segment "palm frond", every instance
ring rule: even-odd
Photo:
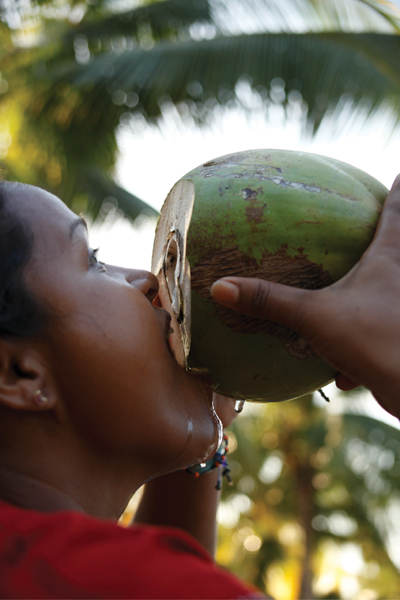
[[[137,49],[118,55],[101,55],[85,66],[74,63],[47,75],[50,86],[44,93],[41,112],[49,119],[57,119],[57,108],[61,101],[56,91],[61,82],[71,86],[71,92],[81,94],[81,101],[71,108],[69,116],[71,125],[79,123],[88,133],[99,127],[106,127],[131,110],[124,101],[129,93],[135,93],[147,118],[161,117],[160,101],[168,97],[175,105],[187,102],[197,123],[205,121],[216,103],[246,103],[240,96],[237,83],[244,74],[267,108],[271,102],[285,105],[300,98],[308,105],[308,120],[316,132],[325,115],[339,108],[344,95],[356,104],[368,103],[371,114],[384,102],[390,102],[394,110],[400,116],[400,36],[379,34],[348,34],[339,32],[315,34],[262,34],[247,36],[220,37],[196,43],[190,42],[160,43],[150,50]],[[64,105],[68,97],[62,99]]]
[[[382,16],[391,24],[396,28],[399,29],[400,25],[400,7],[390,0],[359,0],[370,7],[374,11]]]
[[[158,212],[143,201],[120,186],[112,179],[106,176],[98,169],[87,169],[78,176],[77,181],[80,191],[85,191],[89,199],[85,212],[95,221],[100,222],[106,215],[102,213],[102,208],[105,200],[114,201],[120,211],[134,222],[140,214],[145,213],[150,216],[157,217]]]
[[[97,217],[104,197],[115,196],[125,213],[134,219],[140,204],[112,180],[117,153],[116,134],[119,124],[129,124],[136,115],[148,120],[164,118],[172,104],[184,124],[187,119],[199,124],[211,122],[219,106],[241,105],[250,112],[256,106],[267,115],[271,106],[300,107],[315,132],[324,117],[335,111],[335,117],[351,102],[353,110],[362,105],[366,114],[371,114],[385,102],[400,119],[400,90],[399,59],[398,12],[392,2],[381,0],[274,0],[144,0],[134,9],[118,13],[115,4],[102,0],[87,4],[66,0],[66,7],[82,10],[79,25],[66,18],[60,21],[56,0],[9,0],[6,7],[21,20],[20,28],[11,35],[10,28],[0,23],[6,35],[0,40],[0,69],[2,73],[0,103],[4,114],[13,115],[10,122],[20,121],[20,127],[12,132],[13,147],[35,146],[29,166],[22,167],[19,161],[8,157],[4,161],[10,172],[61,195],[74,210],[84,205]],[[32,43],[24,37],[23,22],[30,24],[36,36]],[[372,29],[390,33],[386,35],[366,32]]]

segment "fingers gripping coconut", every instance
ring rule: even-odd
[[[362,385],[370,389],[378,401],[389,413],[400,419],[400,386],[399,363],[400,327],[400,175],[396,180],[385,202],[374,240],[355,267],[339,281],[327,288],[317,291],[308,291],[254,279],[230,278],[220,280],[215,283],[212,290],[213,296],[221,303],[245,314],[278,321],[289,325],[304,335],[318,354],[337,368],[336,385],[344,391]]]
[[[173,187],[164,204],[157,228],[153,254],[152,269],[160,281],[160,302],[172,315],[174,332],[169,340],[177,362],[188,370],[210,374],[219,393],[241,400],[278,401],[289,399],[314,391],[333,380],[337,371],[322,359],[301,335],[285,325],[250,314],[242,315],[216,302],[209,289],[216,280],[226,276],[255,278],[310,290],[325,288],[341,278],[355,265],[372,240],[387,189],[365,173],[340,161],[305,153],[273,150],[255,150],[221,157],[202,165],[185,176]]]

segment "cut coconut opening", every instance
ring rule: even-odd
[[[178,241],[179,237],[179,231],[171,231],[170,233],[171,237],[168,243],[163,262],[163,268],[169,294],[171,305],[178,322],[181,324],[184,318],[183,315],[183,304],[179,278],[181,267],[180,245]]]
[[[162,307],[170,313],[172,318],[171,325],[174,332],[169,339],[169,343],[176,360],[180,366],[185,367],[190,348],[190,327],[191,321],[190,300],[191,296],[190,269],[186,256],[186,240],[192,214],[195,194],[194,183],[190,180],[180,180],[172,189],[168,195],[162,208],[160,218],[156,229],[152,261],[152,272],[157,276],[159,283],[159,297]]]

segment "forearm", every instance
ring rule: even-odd
[[[136,523],[176,527],[185,531],[197,539],[214,557],[216,542],[216,514],[221,494],[215,488],[218,477],[218,469],[214,470],[197,478],[183,471],[175,472],[153,480],[146,484],[134,521]]]

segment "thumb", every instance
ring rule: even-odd
[[[252,278],[226,277],[217,281],[211,287],[211,294],[216,301],[225,306],[246,315],[263,319],[276,321],[290,327],[301,334],[306,333],[302,331],[305,318],[305,300],[314,292],[259,279]]]

